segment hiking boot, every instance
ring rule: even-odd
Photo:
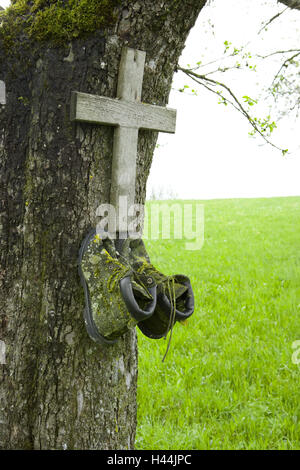
[[[155,268],[151,263],[143,241],[142,239],[129,239],[123,242],[120,258],[128,261],[137,275],[145,275],[153,278],[157,286],[157,303],[154,314],[148,319],[138,324],[139,329],[149,338],[158,339],[167,336],[168,332],[172,329],[176,321],[183,322],[189,318],[194,311],[194,296],[190,281],[187,276],[181,275],[166,276]]]
[[[155,310],[156,302],[156,285],[153,279],[149,283],[149,277],[145,274],[137,279],[135,274],[129,264],[124,264],[118,259],[113,240],[108,239],[102,240],[94,228],[85,238],[80,248],[78,264],[79,268],[79,273],[85,296],[85,306],[84,315],[85,323],[88,333],[93,340],[99,343],[114,343],[121,336],[136,326],[139,322],[150,318]]]

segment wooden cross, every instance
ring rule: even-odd
[[[122,198],[127,197],[127,204],[128,208],[134,204],[135,200],[136,163],[137,156],[138,134],[139,129],[145,129],[170,133],[175,133],[176,117],[176,110],[147,104],[141,102],[143,76],[146,52],[125,47],[122,51],[117,90],[117,100],[105,97],[76,92],[72,92],[71,107],[71,120],[87,122],[95,124],[110,125],[115,126],[113,151],[110,202],[116,209],[117,216],[117,231],[123,232],[126,221],[122,220],[119,204]]]
[[[5,105],[6,103],[6,93],[5,84],[4,82],[0,80],[0,104],[1,104]]]

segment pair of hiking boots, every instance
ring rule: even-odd
[[[183,275],[166,276],[157,270],[151,263],[142,239],[127,238],[116,246],[115,242],[108,237],[102,240],[95,230],[91,230],[83,242],[79,254],[79,272],[85,295],[85,303],[84,318],[88,333],[93,340],[100,343],[113,343],[130,329],[137,326],[146,337],[157,339],[164,337],[171,331],[176,321],[183,322],[192,315],[194,308],[194,297],[189,278]]]

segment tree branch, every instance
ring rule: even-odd
[[[226,84],[213,79],[209,78],[205,75],[201,75],[194,72],[193,70],[184,68],[178,65],[178,69],[184,73],[190,78],[211,92],[212,92],[220,97],[227,103],[231,105],[246,118],[252,127],[265,141],[267,143],[283,153],[287,152],[281,148],[277,146],[268,139],[258,127],[255,121],[248,112],[230,88]],[[232,99],[232,100],[225,97],[219,92],[212,89],[209,85],[215,86],[219,86],[224,89],[228,92]]]
[[[260,58],[265,59],[275,55],[283,54],[291,52],[300,52],[300,49],[288,49],[290,50],[286,50],[276,51],[271,53],[263,56],[258,54],[256,56]]]
[[[285,12],[288,10],[288,7],[286,8],[272,17],[272,18],[267,21],[258,32],[259,35],[268,25],[269,25],[275,20],[279,17]]]
[[[275,75],[273,79],[272,83],[273,85],[279,75],[281,71],[289,62],[291,63],[294,58],[300,55],[300,51],[298,49],[298,52],[287,59],[282,63],[278,71]]]

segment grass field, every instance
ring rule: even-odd
[[[189,449],[300,449],[300,366],[292,362],[292,343],[300,338],[300,197],[284,198],[203,201],[205,211],[205,242],[201,251],[186,251],[183,240],[146,241],[146,245],[153,264],[166,274],[183,273],[190,277],[195,293],[196,309],[187,326],[176,324],[169,353],[163,364],[162,360],[167,344],[165,340],[150,340],[139,333],[138,427],[136,449]]]

